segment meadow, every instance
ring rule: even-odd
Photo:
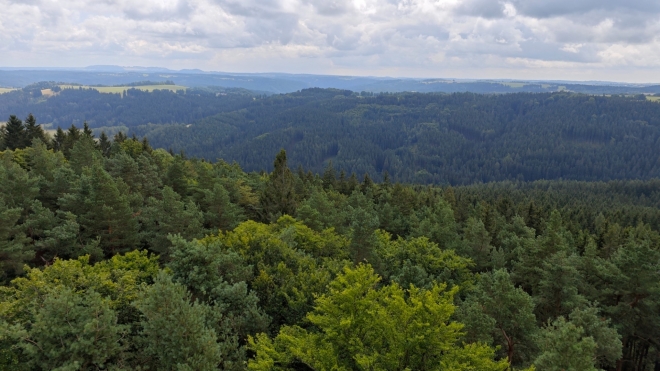
[[[0,94],[6,93],[12,91],[16,89],[10,88],[4,88],[0,87]]]

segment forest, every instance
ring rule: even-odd
[[[61,129],[51,138],[30,114],[24,121],[12,115],[0,133],[4,149],[0,161],[0,370],[305,370],[603,370],[660,370],[660,182],[647,172],[637,180],[584,181],[572,180],[507,181],[466,185],[402,183],[383,172],[380,182],[367,173],[359,176],[338,160],[320,170],[292,165],[290,150],[280,149],[271,158],[270,172],[244,171],[238,162],[213,161],[156,148],[148,139],[120,134],[96,138],[90,127]],[[596,124],[579,130],[566,121],[565,135],[603,142],[622,134],[613,123],[638,118],[639,141],[620,147],[622,157],[655,147],[643,135],[657,135],[656,106],[626,98],[591,98],[565,95],[538,95],[531,101],[518,97],[432,96],[406,95],[405,111],[396,116],[400,96],[356,97],[350,94],[320,102],[306,93],[276,98],[309,101],[269,122],[286,123],[323,109],[354,113],[363,100],[381,108],[358,111],[375,125],[384,117],[403,122],[411,115],[440,109],[425,99],[439,101],[448,107],[467,107],[463,119],[483,140],[489,136],[471,107],[483,112],[490,106],[492,119],[507,114],[522,129],[521,114],[539,118],[546,109],[588,118],[600,106]],[[349,115],[334,118],[345,127],[353,125]],[[503,99],[520,105],[500,110]],[[451,126],[452,112],[441,125]]]
[[[158,124],[187,123],[223,112],[236,110],[241,108],[252,99],[252,93],[242,89],[190,89],[186,92],[180,91],[157,90],[151,93],[132,88],[126,90],[120,94],[101,93],[95,89],[79,87],[75,88],[61,89],[59,84],[47,82],[30,85],[24,88],[0,95],[0,114],[5,117],[12,115],[24,117],[31,113],[40,119],[40,123],[47,124],[54,129],[61,126],[66,128],[73,124],[81,127],[86,121],[93,129],[102,128],[121,127],[124,132],[137,125]],[[41,91],[46,89],[53,89],[56,94],[51,97],[43,97]]]
[[[647,179],[660,177],[660,165],[657,149],[660,145],[660,103],[647,101],[645,97],[597,96],[563,93],[484,95],[470,93],[450,94],[426,94],[414,93],[366,95],[328,89],[308,89],[300,92],[254,100],[247,108],[202,119],[189,125],[139,126],[132,131],[139,136],[147,136],[154,145],[213,161],[219,158],[238,162],[248,171],[272,170],[270,161],[281,147],[287,150],[292,167],[300,165],[319,174],[330,164],[362,177],[367,172],[376,180],[382,181],[386,172],[395,181],[411,183],[463,185],[507,180],[526,181],[561,179],[600,181],[620,179]]]
[[[606,181],[632,179],[650,179],[660,177],[660,102],[647,100],[646,96],[597,96],[569,93],[476,94],[472,93],[437,94],[421,93],[378,94],[332,89],[308,89],[288,94],[260,95],[237,89],[191,89],[175,92],[159,90],[150,93],[131,88],[120,94],[107,94],[89,89],[63,89],[51,98],[35,97],[41,89],[53,85],[47,83],[0,95],[0,114],[15,114],[22,119],[31,113],[51,129],[88,126],[97,135],[104,131],[111,136],[120,131],[132,136],[147,137],[155,148],[163,148],[213,162],[220,159],[230,162],[237,161],[245,171],[271,171],[273,157],[283,148],[287,151],[290,166],[295,169],[300,165],[314,173],[322,173],[329,165],[361,177],[368,173],[374,181],[383,182],[386,172],[393,182],[454,185],[508,181],[526,182],[540,180]]]

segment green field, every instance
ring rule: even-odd
[[[504,82],[500,84],[513,88],[521,88],[526,85],[525,83],[517,82]]]
[[[121,93],[126,90],[133,88],[145,91],[153,92],[151,91],[155,90],[171,90],[169,91],[185,90],[188,88],[184,86],[174,85],[156,85],[134,86],[124,86],[102,87],[81,86],[71,85],[59,85],[63,89],[76,89],[80,87],[87,89],[94,89],[102,93]]]
[[[9,88],[1,88],[0,86],[0,94],[6,93],[12,91],[17,89]]]
[[[646,96],[646,99],[651,101],[660,102],[660,96]]]

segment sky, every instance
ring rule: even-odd
[[[175,69],[195,68],[209,71],[311,73],[316,74],[444,78],[596,80],[647,83],[660,81],[660,1],[654,0],[226,0],[0,0],[0,67],[81,67],[93,65],[153,66]]]

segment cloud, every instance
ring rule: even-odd
[[[94,64],[155,65],[173,68],[196,68],[242,72],[264,72],[268,71],[429,77],[552,78],[582,77],[588,79],[649,80],[649,71],[660,71],[660,2],[647,0],[466,0],[140,0],[0,0],[3,16],[0,20],[0,52],[4,66],[82,66]]]

